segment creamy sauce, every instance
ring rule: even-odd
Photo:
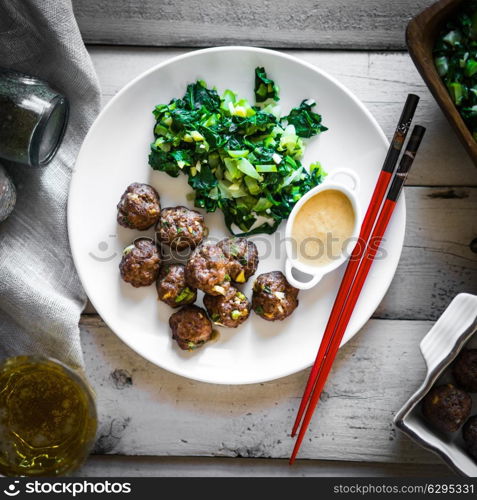
[[[322,191],[308,200],[298,212],[295,218],[292,230],[292,236],[296,250],[295,252],[299,261],[307,265],[316,266],[324,266],[338,259],[342,256],[346,242],[352,236],[355,223],[355,214],[351,203],[347,196],[338,190],[330,189]]]

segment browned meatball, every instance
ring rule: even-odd
[[[219,325],[231,328],[236,328],[245,321],[249,316],[251,306],[245,295],[234,287],[230,286],[225,296],[215,296],[206,294],[203,300],[209,316],[213,322]]]
[[[477,414],[468,419],[463,428],[463,438],[468,452],[473,458],[477,459]]]
[[[160,255],[156,244],[150,238],[141,238],[136,240],[130,245],[124,249],[122,258],[119,266],[122,279],[135,287],[148,286],[152,284],[158,278],[160,266]]]
[[[464,391],[450,384],[446,384],[432,388],[424,399],[422,409],[423,414],[427,421],[437,429],[446,432],[454,432],[458,430],[468,417],[471,411],[472,401],[470,395]]]
[[[147,184],[133,183],[126,190],[123,194],[117,206],[118,211],[117,218],[117,222],[122,226],[132,229],[145,230],[157,223],[160,215],[160,197],[156,190],[151,186]]]
[[[224,295],[230,286],[229,268],[230,264],[220,248],[216,245],[210,244],[204,244],[194,250],[191,255],[186,265],[186,281],[191,286],[212,295]]]
[[[245,283],[256,271],[258,264],[258,252],[255,244],[245,238],[226,238],[218,243],[218,245],[222,250],[231,263],[229,273],[231,277],[232,281],[239,283]]]
[[[160,241],[174,249],[180,250],[189,248],[194,249],[201,243],[205,235],[206,229],[203,216],[198,212],[182,206],[164,208],[161,212],[161,216],[157,226]]]
[[[159,299],[174,308],[189,304],[194,303],[197,297],[197,293],[196,289],[188,286],[185,279],[185,266],[181,264],[171,264],[169,265],[163,265],[160,271],[159,278],[156,283],[157,290]]]
[[[205,310],[194,305],[188,305],[171,315],[169,322],[172,332],[172,336],[182,350],[193,350],[201,346],[212,338],[212,325],[206,314]]]
[[[477,349],[466,349],[459,355],[453,366],[453,374],[456,381],[460,387],[470,392],[477,392]]]
[[[298,305],[298,296],[299,290],[289,284],[282,272],[278,271],[274,271],[259,275],[256,280],[253,287],[252,308],[258,315],[267,320],[272,321],[282,320],[291,315]]]

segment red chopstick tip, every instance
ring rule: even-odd
[[[293,465],[296,459],[299,450],[303,440],[305,431],[304,431],[299,434],[298,438],[295,443],[291,456],[289,460],[289,465]],[[308,426],[309,422],[309,420],[307,424]]]

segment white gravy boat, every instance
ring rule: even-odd
[[[309,289],[313,287],[327,274],[333,271],[343,264],[350,256],[358,240],[361,220],[360,206],[357,200],[356,194],[359,189],[359,178],[355,172],[349,169],[338,169],[329,174],[323,183],[312,189],[299,200],[291,212],[286,225],[286,255],[285,274],[288,281],[291,285],[299,289]],[[309,265],[299,260],[294,242],[292,236],[292,231],[296,216],[306,202],[311,198],[326,190],[333,190],[341,192],[349,199],[355,215],[353,230],[341,254],[327,264],[319,266]],[[353,184],[353,188],[349,188],[335,179],[340,176],[350,178]],[[301,276],[306,275],[310,278],[304,281],[302,281],[292,273],[295,269],[299,271]]]

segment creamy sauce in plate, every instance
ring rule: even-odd
[[[352,236],[356,217],[353,207],[348,197],[340,191],[333,189],[328,189],[320,192],[308,200],[297,213],[292,228],[292,235],[298,260],[306,265],[315,266],[324,266],[338,259],[342,256],[346,242]]]

